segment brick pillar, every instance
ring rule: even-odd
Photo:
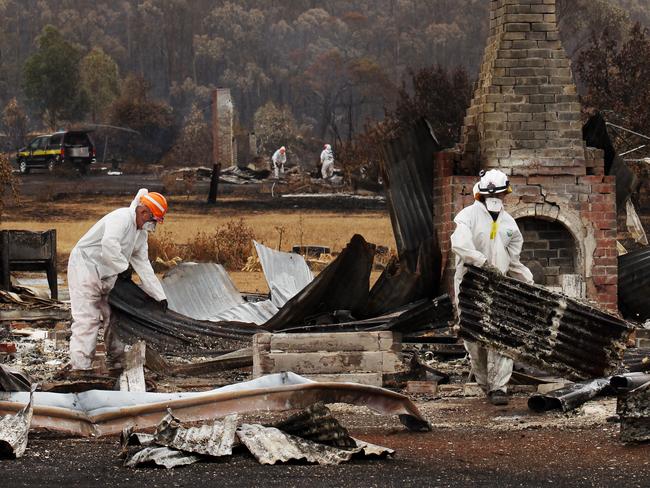
[[[517,174],[516,167],[529,165],[532,158],[537,166],[550,167],[584,166],[584,148],[581,131],[580,106],[568,58],[560,42],[556,23],[555,0],[491,0],[490,33],[475,94],[465,119],[462,134],[462,145],[466,159],[475,160],[482,168],[497,167],[510,174]]]

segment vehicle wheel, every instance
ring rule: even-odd
[[[21,174],[29,174],[30,170],[30,169],[26,161],[24,160],[20,160],[19,163],[19,170]]]
[[[50,173],[53,173],[56,168],[56,164],[55,159],[49,159],[47,163],[47,168]]]

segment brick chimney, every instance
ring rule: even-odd
[[[446,276],[449,284],[454,264],[449,248],[449,237],[454,227],[452,220],[455,214],[473,201],[471,190],[480,169],[498,168],[510,176],[514,192],[506,201],[506,208],[517,220],[526,241],[521,259],[532,269],[537,282],[578,297],[588,297],[611,309],[616,309],[617,295],[616,211],[614,177],[605,176],[602,151],[585,147],[582,139],[580,106],[569,60],[560,41],[557,27],[555,0],[490,0],[490,34],[473,99],[465,118],[461,142],[456,150],[439,154],[435,178],[434,220],[440,241],[448,258]]]

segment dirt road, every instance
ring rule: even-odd
[[[351,464],[330,467],[302,465],[262,466],[245,454],[238,454],[223,462],[203,463],[172,470],[161,468],[126,469],[121,466],[116,439],[59,439],[43,434],[31,437],[26,457],[15,461],[0,461],[4,486],[129,486],[204,486],[237,487],[260,486],[303,487],[349,487],[500,486],[605,486],[650,487],[650,445],[626,446],[617,440],[618,425],[606,421],[615,408],[612,400],[593,402],[585,409],[568,414],[531,415],[527,410],[524,397],[518,397],[507,407],[494,408],[481,399],[453,398],[417,403],[435,427],[430,434],[407,433],[397,420],[374,415],[365,409],[336,405],[333,411],[354,436],[395,449],[397,453],[393,459],[356,461]]]

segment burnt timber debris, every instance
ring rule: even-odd
[[[633,329],[625,321],[563,295],[551,292],[540,286],[531,285],[469,265],[460,288],[459,305],[460,337],[493,347],[509,357],[574,380],[604,377],[613,372],[621,361],[627,339]]]

